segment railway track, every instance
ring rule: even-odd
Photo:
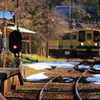
[[[87,62],[80,62],[79,64],[68,70],[60,74],[52,79],[44,86],[40,92],[39,96],[39,100],[59,100],[57,99],[62,100],[83,100],[83,99],[86,100],[84,98],[82,99],[82,95],[84,95],[80,92],[83,91],[79,89],[82,89],[78,86],[80,85],[82,88],[82,84],[81,86],[82,81],[84,78],[85,74],[90,73],[91,73],[90,75],[91,77],[92,73],[98,73],[100,72],[96,70],[95,72],[93,68],[92,69],[93,65],[94,65],[100,62],[92,62],[94,63],[89,62],[85,63]],[[79,69],[78,66],[83,64],[91,66],[90,67],[90,68],[86,70],[87,69]],[[80,81],[80,79],[81,80],[81,84]],[[74,75],[73,77],[71,76]]]
[[[77,95],[79,99],[80,100],[100,100],[100,94],[99,96],[100,90],[100,84],[93,84],[92,82],[92,85],[89,81],[87,82],[86,83],[86,79],[90,77],[91,78],[93,78],[93,75],[99,75],[100,74],[100,70],[96,70],[92,67],[96,64],[100,64],[100,61],[98,61],[96,62],[90,66],[90,68],[83,73],[79,78],[76,83],[76,87],[77,93],[79,95]]]

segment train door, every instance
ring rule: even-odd
[[[85,40],[85,31],[79,31],[77,37],[77,47],[80,48],[80,47],[86,45],[84,44]]]
[[[100,39],[99,35],[99,31],[94,31],[93,34],[93,44],[95,48],[94,47],[92,51],[96,52],[98,52],[96,53],[100,55],[99,43]]]
[[[94,31],[93,34],[93,41],[95,46],[96,46],[100,45],[98,44],[99,42],[99,31]],[[98,45],[95,44],[97,43]]]
[[[76,42],[77,44],[77,31],[74,31],[72,35],[71,48],[73,49],[71,50],[76,49],[76,44],[77,46]]]
[[[64,34],[62,38],[62,44],[63,54],[66,55],[70,55],[70,44],[71,38],[70,40],[71,36],[71,32]]]
[[[92,46],[93,46],[93,31],[86,31],[86,40],[85,38],[86,42],[85,40],[85,46],[89,46],[87,47]]]

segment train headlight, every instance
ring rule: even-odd
[[[95,46],[97,46],[97,43],[95,43]]]
[[[98,46],[100,44],[95,43],[95,46]]]
[[[83,44],[85,43],[81,43],[81,46],[85,45]]]

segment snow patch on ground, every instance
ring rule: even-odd
[[[79,65],[78,68],[83,69],[87,69],[91,66],[82,65]]]
[[[100,64],[96,65],[94,65],[93,68],[99,70],[100,70]]]
[[[88,77],[86,80],[91,82],[92,83],[96,84],[100,84],[100,74],[96,74],[98,75],[93,75],[93,77]]]
[[[38,80],[49,78],[43,74],[46,72],[42,72],[40,73],[31,75],[31,76],[26,77],[27,80],[34,81],[40,81]]]
[[[64,67],[65,68],[71,68],[75,66],[75,65],[79,63],[77,62],[39,62],[39,63],[25,64],[23,64],[23,66],[27,66],[27,67],[36,69],[37,70],[43,69],[50,68],[54,66],[56,66],[56,68]]]
[[[67,81],[65,82],[69,82],[74,80],[73,79],[66,77],[65,77],[62,79]]]
[[[69,68],[69,69],[73,67],[79,63],[80,62],[41,62],[35,63],[35,62],[31,64],[23,64],[23,66],[28,66],[26,67],[37,69],[35,70],[47,69],[51,69],[51,67],[61,68],[61,67],[65,68]],[[44,72],[41,73],[32,75],[26,78],[28,80],[36,80],[34,81],[44,79],[48,78],[48,77],[44,75]],[[87,78],[87,80],[91,80],[93,83],[95,81],[98,83],[100,83],[100,80],[98,76],[94,76],[96,77],[91,77]],[[81,69],[87,69],[91,66],[82,65],[77,66]],[[94,65],[93,68],[95,69],[99,69],[100,71],[100,64],[96,65]],[[98,79],[99,79],[97,82],[96,80]]]

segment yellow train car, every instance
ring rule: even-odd
[[[71,34],[73,34],[73,30],[71,30],[67,32],[63,34],[62,33],[59,37],[59,40],[57,41],[58,40],[54,41],[49,41],[49,55],[53,55],[57,57],[64,57],[68,55],[70,55],[74,52],[71,51],[74,50],[75,52],[76,46],[76,38],[77,34],[76,36],[77,31],[76,34],[74,31],[74,36]]]
[[[77,37],[77,31],[75,30],[70,30],[72,31],[68,31],[66,34],[62,35],[62,46],[61,47],[63,48],[61,48],[63,52],[63,55],[67,56],[68,55],[72,55],[76,53]]]
[[[60,57],[58,56],[62,57],[66,57],[68,55],[79,56],[83,57],[84,56],[90,57],[99,56],[100,54],[100,30],[98,29],[88,29],[90,28],[86,29],[72,30],[71,30],[62,35],[60,35],[59,40],[55,41],[56,42],[52,41],[51,40],[51,44],[49,46],[49,51],[51,54]]]
[[[92,57],[95,56],[99,56],[100,54],[100,30],[98,29],[80,29],[82,30],[78,30],[77,35],[77,55],[92,56]]]

